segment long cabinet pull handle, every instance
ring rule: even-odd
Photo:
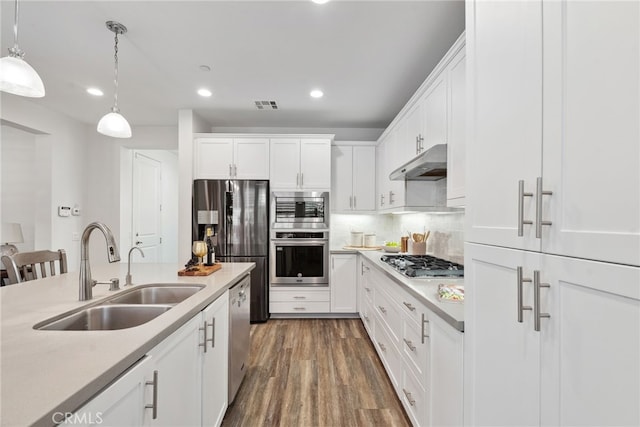
[[[232,177],[233,177],[232,168],[232,164],[229,164],[229,176]]]
[[[415,139],[416,141],[416,154],[419,154],[419,138],[417,135]]]
[[[550,284],[540,282],[540,272],[536,270],[534,272],[534,277],[533,281],[534,285],[534,331],[540,331],[540,318],[549,318],[551,317],[549,313],[542,313],[540,305],[540,288],[550,288]]]
[[[352,209],[353,207],[353,203],[352,201],[353,197],[351,196],[349,196],[349,208]]]
[[[353,199],[353,209],[356,209],[356,197],[354,194]]]
[[[151,405],[145,405],[145,409],[152,409],[152,419],[157,419],[158,407],[158,371],[154,369],[153,376],[153,381],[146,381],[144,385],[149,385],[153,386],[152,403]]]
[[[408,401],[411,406],[415,406],[415,399],[413,399],[411,393],[407,391],[407,390],[403,388],[403,392],[405,395]]]
[[[422,152],[424,150],[424,146],[423,143],[424,139],[422,135],[420,133],[419,135],[419,141],[420,151]]]
[[[421,343],[425,345],[425,338],[428,338],[429,336],[428,332],[425,332],[426,328],[426,325],[427,327],[429,322],[426,318],[424,313],[422,313],[421,318],[422,316],[421,327]]]
[[[304,185],[304,175],[301,171],[300,176],[300,186],[303,187]]]
[[[370,321],[368,316],[367,315],[363,315],[363,316],[366,322],[367,320],[368,324]]]
[[[385,307],[379,305],[378,307],[383,314],[386,314],[387,313],[387,309],[386,311]]]
[[[517,268],[517,321],[522,324],[523,320],[523,312],[526,310],[532,310],[532,306],[523,306],[523,283],[531,283],[531,278],[523,278],[523,269],[520,265]]]
[[[380,206],[384,206],[384,195],[382,192],[380,195]]]
[[[379,346],[383,352],[386,352],[386,348],[383,343],[379,342],[378,343]]]
[[[415,351],[416,349],[417,348],[413,345],[412,341],[408,340],[405,338],[403,338],[403,340],[407,346],[411,351]]]
[[[306,299],[306,296],[295,296],[292,298],[297,299]]]
[[[307,310],[306,309],[305,307],[295,307],[292,309],[301,311],[303,310]]]
[[[551,195],[554,193],[551,191],[547,191],[543,190],[543,186],[542,177],[538,177],[536,181],[536,238],[542,238],[542,226],[548,226],[552,225],[552,221],[546,221],[542,220],[542,211],[543,203],[542,199],[543,195]]]
[[[211,342],[211,348],[213,349],[215,346],[215,318],[213,318],[211,323],[207,323],[209,324],[207,325],[211,327],[212,334],[211,338],[207,340],[205,336],[205,344],[207,341]],[[206,350],[206,344],[205,346],[205,352]],[[206,331],[206,326],[205,329]]]
[[[529,220],[524,220],[524,197],[533,197],[533,193],[524,192],[524,180],[519,180],[518,183],[518,236],[522,237],[524,234],[524,224],[530,225],[534,223]]]
[[[296,176],[296,187],[299,188],[300,186],[300,173],[297,173]]]
[[[208,352],[207,351],[207,345],[206,345],[208,340],[207,327],[207,323],[205,319],[203,326],[204,327],[199,328],[200,331],[203,331],[204,335],[204,341],[198,345],[204,347],[204,353]]]
[[[407,302],[403,302],[404,305],[411,311],[415,311],[416,309],[416,307],[411,304]]]

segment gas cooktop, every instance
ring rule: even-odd
[[[381,260],[408,277],[417,278],[446,277],[464,277],[464,269],[463,265],[428,255],[382,255]]]

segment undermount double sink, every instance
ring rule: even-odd
[[[72,312],[61,315],[34,325],[34,329],[41,330],[89,331],[125,329],[141,325],[155,318],[204,288],[202,285],[164,284],[146,284],[113,296],[101,302],[80,308]]]

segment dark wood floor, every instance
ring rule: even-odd
[[[411,426],[378,357],[359,319],[275,319],[263,324],[253,324],[251,330],[252,344],[248,371],[234,402],[228,409],[222,425],[226,427],[239,426]]]

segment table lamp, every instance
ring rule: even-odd
[[[6,243],[0,246],[0,255],[7,255],[11,256],[18,252],[18,248],[12,243],[23,243],[24,241],[21,227],[19,223],[7,223],[3,222],[1,232],[1,241]]]

